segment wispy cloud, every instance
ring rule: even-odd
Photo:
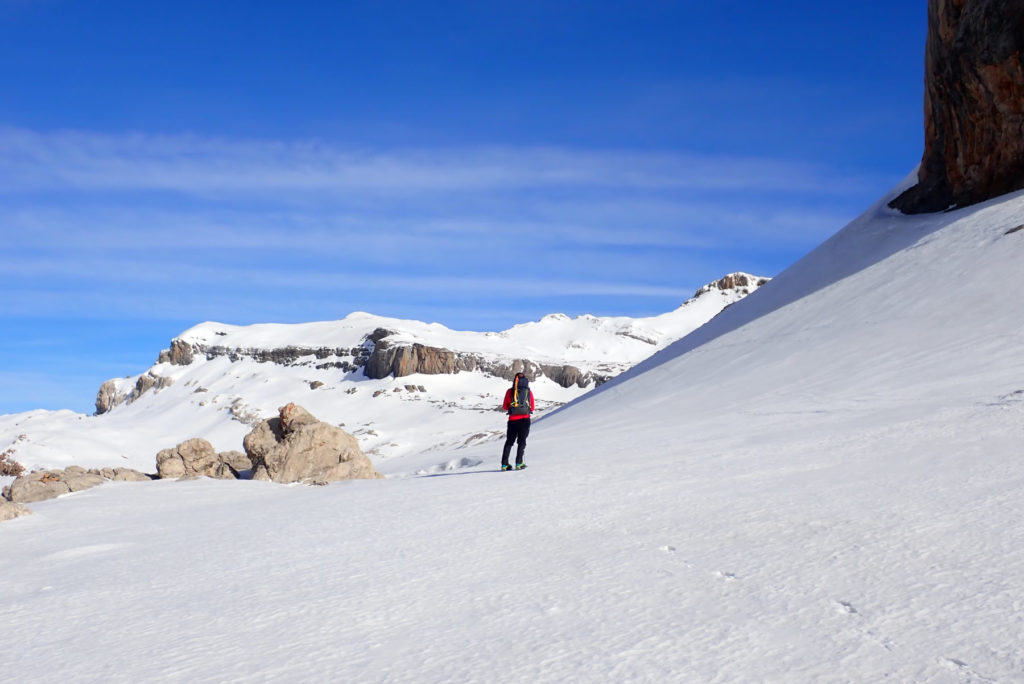
[[[849,220],[874,181],[791,160],[704,156],[666,151],[490,147],[459,149],[351,149],[314,141],[231,140],[199,137],[30,131],[0,128],[0,316],[113,316],[176,319],[220,318],[232,322],[337,318],[353,310],[463,312],[445,323],[474,328],[499,310],[629,313],[632,309],[673,308],[701,284],[734,269],[771,275]]]
[[[42,133],[20,129],[0,128],[0,175],[6,179],[2,192],[72,189],[100,191],[160,190],[205,195],[216,193],[379,191],[395,192],[504,190],[571,187],[645,189],[739,190],[844,194],[864,185],[864,179],[846,176],[814,165],[784,160],[625,150],[566,149],[558,147],[378,150],[341,148],[317,141],[228,140],[191,136],[113,135],[73,132]]]

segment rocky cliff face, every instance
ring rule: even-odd
[[[907,213],[924,213],[973,204],[1024,187],[1024,3],[1019,0],[929,0],[928,30],[925,71],[925,147],[917,184],[892,202],[892,206]]]
[[[458,352],[417,343],[406,345],[389,340],[397,331],[379,328],[366,336],[361,346],[352,348],[306,348],[294,346],[271,349],[252,349],[190,344],[178,339],[172,341],[171,348],[162,352],[157,362],[188,366],[196,357],[211,360],[222,356],[234,361],[246,358],[260,362],[282,365],[312,363],[319,369],[331,367],[351,372],[361,369],[367,378],[403,377],[415,374],[434,375],[464,372],[479,372],[511,380],[517,372],[525,372],[531,377],[548,377],[563,387],[597,385],[609,379],[613,374],[585,372],[574,366],[537,363],[528,359],[512,359],[490,358],[480,354]],[[97,399],[97,414],[105,413],[120,403],[129,403],[155,384],[151,382],[144,388],[140,383],[130,395],[118,395],[113,380],[102,386]]]

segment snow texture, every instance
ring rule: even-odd
[[[285,681],[404,682],[1024,682],[1024,355],[1024,232],[1011,232],[1024,218],[1024,198],[1019,194],[954,212],[905,218],[880,203],[768,285],[619,379],[536,422],[523,473],[498,473],[496,444],[390,459],[381,465],[391,478],[311,488],[252,482],[197,481],[111,484],[32,506],[37,514],[0,525],[0,671],[18,682],[258,682]]]

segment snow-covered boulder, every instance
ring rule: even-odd
[[[243,445],[253,467],[253,479],[268,479],[282,483],[324,484],[343,479],[364,479],[380,477],[369,459],[362,451],[355,437],[342,429],[320,421],[302,407],[290,403],[279,409],[279,416],[262,421],[243,439]]]

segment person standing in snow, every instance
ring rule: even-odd
[[[513,470],[508,461],[513,444],[518,443],[515,469],[519,470],[527,467],[523,462],[526,440],[529,434],[531,422],[531,416],[535,406],[533,394],[529,387],[529,382],[524,373],[520,372],[515,375],[512,387],[506,392],[502,407],[508,414],[507,435],[502,454],[501,471]]]

